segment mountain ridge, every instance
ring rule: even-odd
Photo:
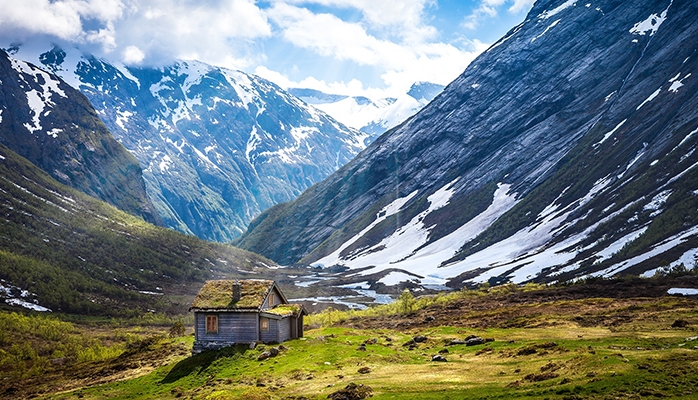
[[[162,67],[128,67],[57,45],[45,52],[46,45],[31,43],[14,47],[17,56],[44,61],[46,67],[57,71],[86,95],[116,139],[135,155],[142,166],[147,190],[166,226],[210,240],[226,242],[238,236],[253,217],[274,204],[293,199],[304,189],[328,175],[364,148],[366,135],[346,127],[287,93],[274,84],[259,77],[194,61],[178,61]]]
[[[641,274],[691,259],[696,237],[691,229],[694,212],[688,214],[687,229],[666,221],[678,217],[669,205],[680,203],[690,210],[695,138],[691,105],[696,103],[691,78],[697,45],[690,35],[697,29],[690,15],[695,6],[679,1],[649,2],[605,1],[583,4],[571,1],[538,1],[524,21],[472,62],[466,71],[419,113],[379,138],[349,164],[289,204],[273,209],[253,223],[237,244],[285,264],[308,263],[320,266],[343,265],[351,270],[368,267],[360,276],[394,268],[422,278],[402,277],[403,281],[446,283],[456,287],[487,282],[570,279],[623,272]],[[659,179],[670,192],[660,195],[652,179]],[[689,152],[669,154],[681,142]],[[281,237],[292,238],[290,243],[277,244]]]
[[[92,107],[86,97],[56,76],[33,65],[10,57],[0,49],[0,137],[0,142],[11,148],[62,182],[157,224],[163,224],[147,195],[141,169],[136,160],[126,149],[113,138]]]

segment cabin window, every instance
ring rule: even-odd
[[[267,318],[260,318],[260,329],[266,331],[270,330],[269,329],[269,319]]]
[[[209,334],[217,334],[218,332],[218,316],[216,315],[206,315],[206,333]]]
[[[272,307],[274,306],[274,293],[272,293],[274,292],[270,293],[269,298],[269,306]]]

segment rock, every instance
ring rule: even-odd
[[[371,387],[361,384],[357,384],[352,382],[343,389],[337,391],[330,394],[327,398],[333,400],[360,400],[368,398],[373,396],[373,391]]]
[[[441,349],[439,352],[439,354],[448,354],[449,352],[449,350],[447,349]]]
[[[415,336],[412,340],[416,343],[420,343],[428,341],[426,336],[417,335],[419,336]]]
[[[450,341],[449,345],[463,345],[467,343],[463,340],[459,340],[455,339]]]
[[[433,361],[440,362],[447,362],[447,359],[444,357],[440,355],[434,355],[431,360]]]
[[[357,372],[361,374],[367,374],[371,372],[371,369],[368,367],[360,367]]]
[[[362,344],[357,347],[358,352],[359,351],[366,351],[366,347],[365,344]]]
[[[689,322],[683,319],[678,319],[674,321],[671,326],[673,328],[684,328],[689,326]]]
[[[435,320],[435,317],[431,316],[427,316],[424,318],[424,322],[431,322]]]
[[[265,351],[265,352],[260,353],[257,359],[260,361],[267,359],[271,357],[271,353],[269,351]]]
[[[272,347],[269,351],[271,357],[276,357],[279,353],[279,349],[275,347]]]
[[[481,337],[479,337],[475,336],[477,337],[472,337],[468,339],[466,339],[465,344],[467,346],[481,345],[486,343],[485,339]]]
[[[375,338],[370,338],[372,339],[368,339],[364,341],[364,345],[369,344],[375,344],[377,343],[377,339]]]

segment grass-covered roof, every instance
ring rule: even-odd
[[[240,299],[237,301],[233,301],[233,286],[236,280],[212,280],[206,282],[197,295],[192,305],[191,309],[256,309],[260,307],[274,284],[273,280],[238,280],[241,287]]]
[[[304,307],[300,304],[280,304],[273,307],[272,309],[264,310],[264,312],[281,316],[298,316],[302,311]]]

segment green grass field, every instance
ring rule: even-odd
[[[559,299],[520,304],[522,292],[505,295],[472,295],[475,302],[463,303],[464,297],[437,302],[415,311],[370,317],[335,313],[336,324],[307,330],[304,338],[284,343],[278,356],[259,361],[257,357],[272,345],[261,345],[254,349],[242,346],[190,356],[193,336],[167,337],[167,327],[153,328],[137,327],[100,330],[102,347],[118,349],[118,355],[106,353],[100,358],[52,368],[47,366],[43,374],[19,376],[9,386],[5,377],[0,396],[70,399],[323,399],[352,383],[369,387],[375,399],[625,399],[655,398],[698,399],[698,300],[678,297]],[[100,339],[94,328],[74,323],[68,334]],[[454,339],[462,340],[469,334],[495,340],[479,345],[449,344]],[[428,338],[412,348],[405,345],[417,334]],[[436,354],[443,356],[447,362],[431,361]]]

